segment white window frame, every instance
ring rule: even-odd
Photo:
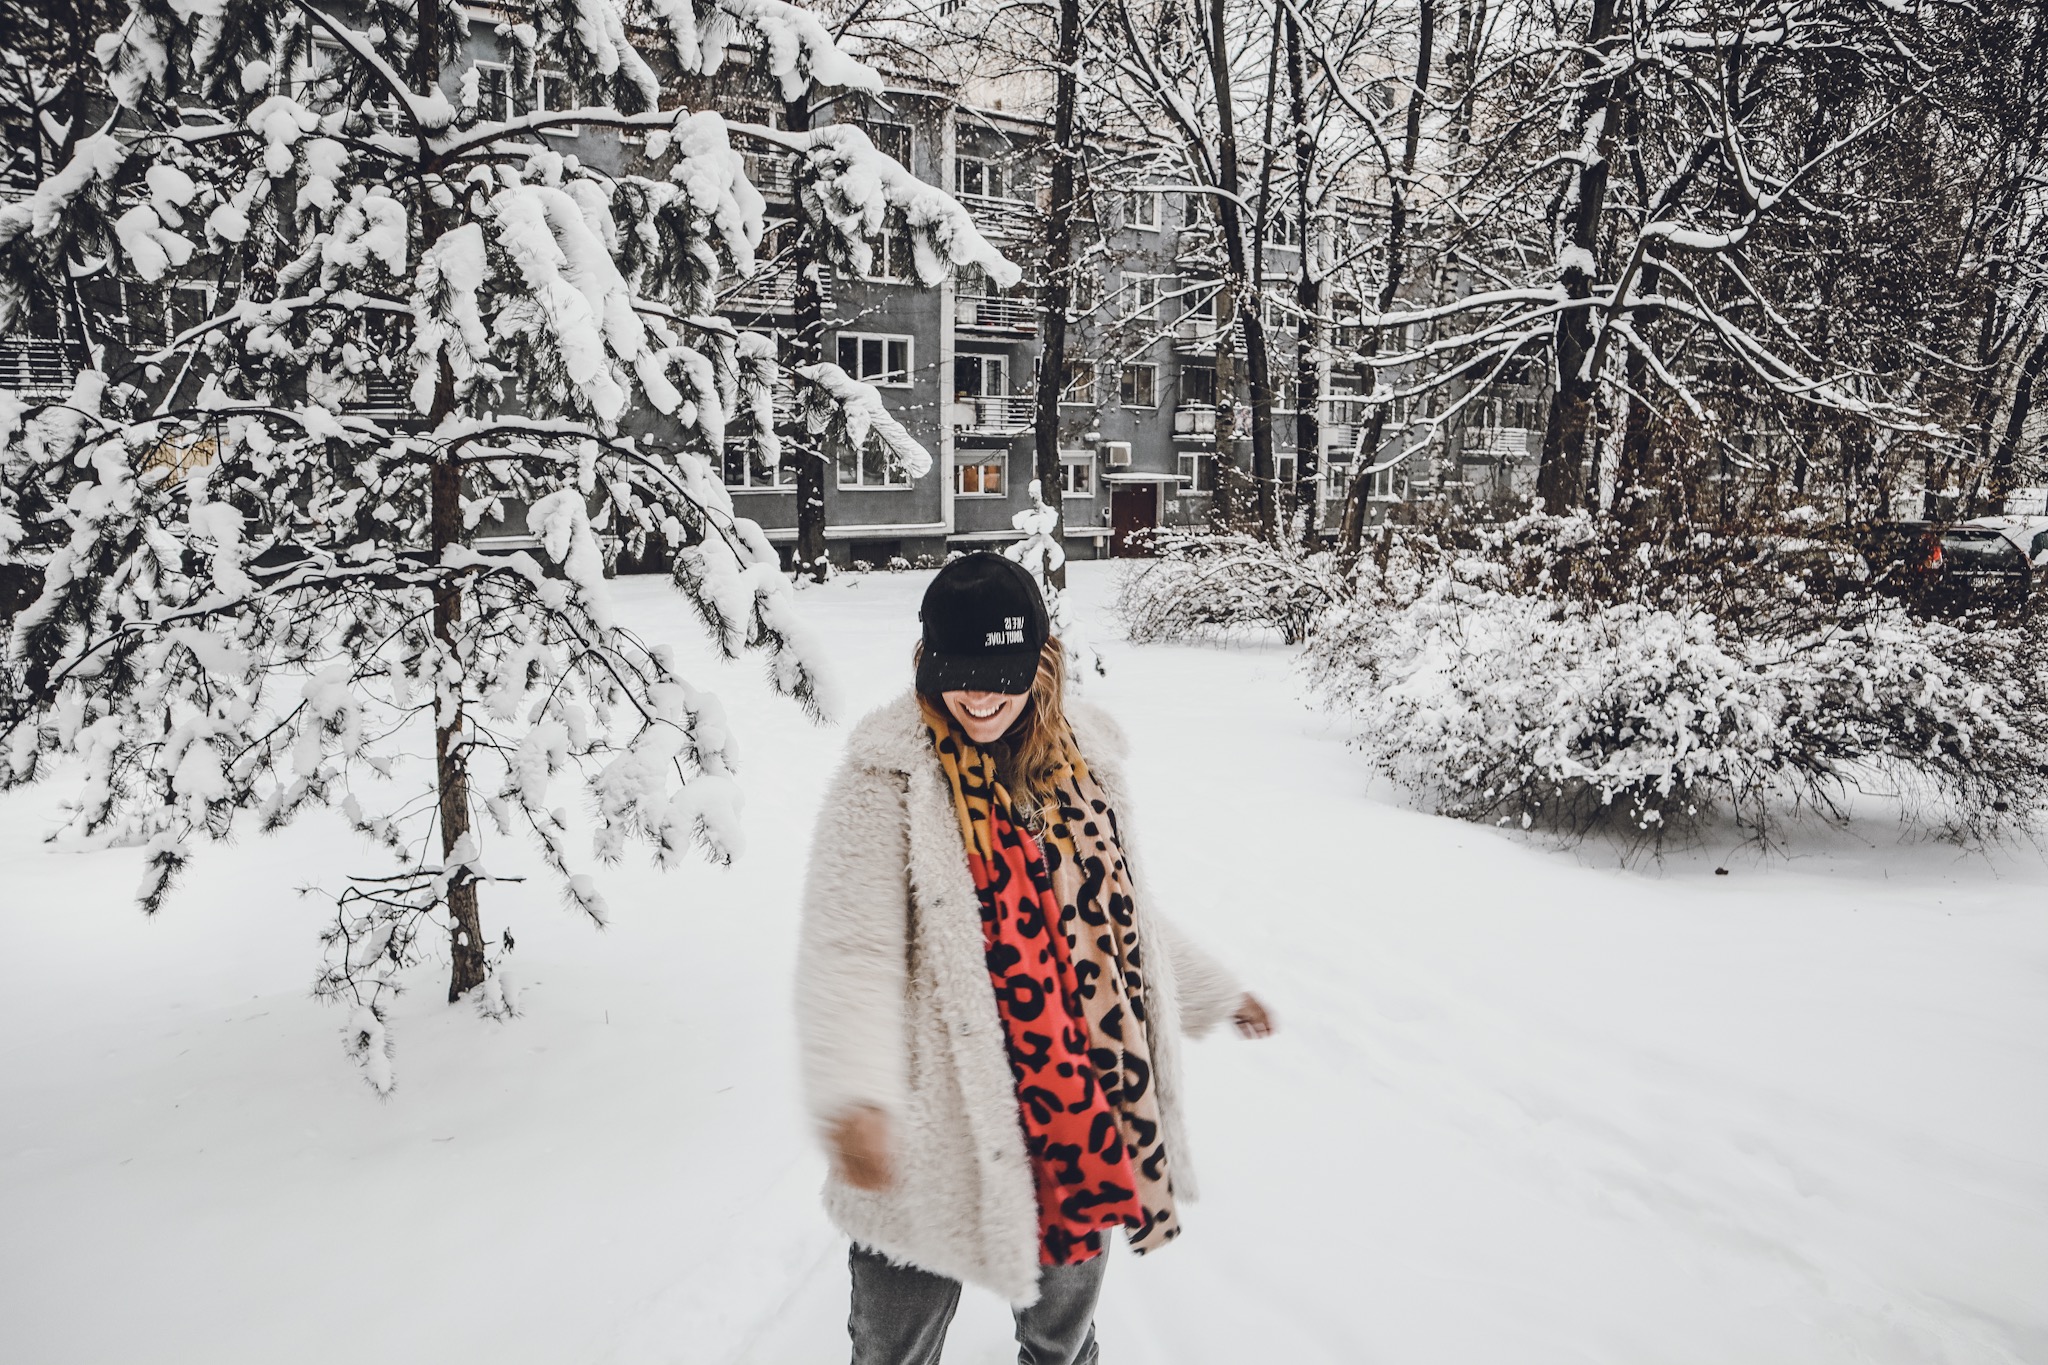
[[[1125,222],[1129,229],[1155,232],[1162,231],[1162,195],[1157,191],[1129,191],[1125,199]]]
[[[1395,502],[1405,501],[1408,492],[1405,471],[1408,461],[1405,456],[1368,475],[1368,501]]]
[[[568,82],[567,72],[560,70],[536,69],[534,75],[535,82],[533,107],[536,113],[561,112],[548,106],[548,90],[550,83],[566,86]],[[547,126],[540,130],[547,136],[570,138],[581,136],[581,126],[574,124]],[[580,107],[580,100],[564,107],[569,108]]]
[[[736,492],[793,492],[796,481],[796,470],[789,462],[790,452],[785,449],[770,472],[770,481],[755,482],[753,464],[750,459],[743,467],[745,481],[735,484],[726,479],[725,456],[737,441],[732,441],[720,450],[720,474],[725,487]],[[771,416],[779,426],[787,411],[793,410],[795,398],[793,384],[786,371],[778,367],[771,385]],[[777,355],[781,354],[784,335],[779,329],[765,332]]]
[[[1274,457],[1276,480],[1279,486],[1284,489],[1293,488],[1298,482],[1299,465],[1297,451],[1275,451]]]
[[[846,477],[846,466],[849,454],[843,447],[834,460],[835,487],[841,491],[903,491],[912,487],[911,481],[899,463],[892,465],[880,443],[871,439],[861,447],[850,452],[850,459],[855,471],[855,478],[850,483]]]
[[[907,225],[900,211],[891,210],[885,215],[882,234],[871,243],[870,273],[861,276],[865,282],[880,284],[917,284],[914,260],[915,248]]]
[[[1120,370],[1118,399],[1120,406],[1137,409],[1156,410],[1158,406],[1158,367],[1155,363],[1141,362],[1132,362],[1122,366]],[[1125,399],[1125,375],[1134,370],[1150,371],[1151,376],[1151,403],[1142,403]]]
[[[1133,298],[1146,300],[1128,308],[1122,315],[1123,321],[1158,320],[1160,299],[1162,294],[1161,282],[1169,277],[1152,274],[1125,272],[1121,280],[1121,289],[1128,305]]]
[[[771,477],[766,481],[758,481],[754,476],[753,460],[749,459],[743,464],[743,480],[738,483],[732,482],[729,476],[730,467],[728,460],[739,441],[728,441],[721,451],[721,477],[726,489],[737,492],[791,492],[795,486],[795,472],[780,458],[770,472]]]
[[[1074,319],[1085,318],[1094,312],[1099,305],[1099,275],[1093,270],[1083,266],[1074,270],[1071,278],[1068,311],[1069,316]]]
[[[1001,187],[1003,178],[1001,162],[980,156],[955,155],[955,194],[988,199],[1002,199],[1006,197]],[[969,166],[980,167],[983,188],[979,190],[969,190],[965,188],[966,172]]]
[[[1093,406],[1097,404],[1101,376],[1099,364],[1092,358],[1067,359],[1066,364],[1071,367],[1086,367],[1088,374],[1083,391],[1070,397],[1067,385],[1063,383],[1059,403],[1066,406]]]
[[[1009,497],[1008,452],[999,448],[968,452],[956,451],[954,468],[955,498],[975,498],[1001,499]],[[967,486],[967,476],[970,469],[982,472],[978,482],[983,486],[971,491]],[[993,491],[987,490],[985,474],[991,468],[997,470],[998,487]]]
[[[955,380],[955,398],[988,398],[1012,396],[1010,388],[1010,358],[1006,355],[975,351],[961,351],[956,353],[956,363],[962,360],[973,362],[980,370],[983,392],[976,394],[960,394]],[[1001,386],[993,391],[985,387],[991,370],[997,374]]]
[[[296,67],[294,79],[294,97],[300,99],[314,112],[324,114],[340,109],[340,77],[332,77],[337,87],[335,104],[327,109],[305,99],[314,82],[339,70],[345,57],[350,56],[348,49],[335,40],[317,36],[312,43],[310,57]],[[398,132],[404,119],[396,96],[385,92],[381,97],[368,97],[364,102],[371,105],[376,125],[385,132]],[[324,72],[319,60],[324,56],[328,59]],[[346,112],[354,113],[362,107],[358,104]]]
[[[515,102],[513,98],[512,68],[504,63],[479,60],[473,64],[478,74],[478,95],[477,116],[480,121],[507,122],[514,116]],[[494,116],[483,112],[485,73],[498,73],[502,80],[502,112]]]
[[[1213,492],[1212,465],[1205,463],[1215,458],[1213,451],[1194,451],[1184,450],[1177,454],[1178,472],[1185,476],[1178,489],[1177,496],[1207,496]]]
[[[1073,452],[1061,451],[1060,455],[1062,494],[1063,499],[1096,497],[1099,484],[1096,468],[1096,456],[1091,452]],[[1078,487],[1072,471],[1080,471],[1080,482],[1085,483],[1085,487]]]
[[[847,121],[860,129],[877,151],[896,160],[907,170],[915,147],[915,134],[912,125],[885,119],[855,118]],[[899,159],[892,153],[883,149],[875,139],[874,130],[881,128],[901,129],[904,155]]]
[[[834,360],[841,360],[844,344],[849,341],[856,343],[855,357],[858,362],[862,343],[870,341],[880,342],[883,347],[883,369],[877,373],[886,374],[898,373],[888,365],[888,350],[892,343],[903,343],[904,362],[900,379],[875,378],[846,367],[842,361],[840,366],[850,377],[880,388],[912,388],[915,369],[914,336],[905,334],[842,331],[837,334],[834,350]]]

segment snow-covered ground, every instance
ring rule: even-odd
[[[1290,653],[1274,647],[1134,649],[1101,620],[1111,571],[1083,564],[1075,586],[1111,669],[1087,689],[1125,721],[1156,896],[1261,989],[1284,1031],[1268,1044],[1214,1041],[1190,1049],[1193,1143],[1207,1189],[1182,1241],[1142,1263],[1119,1253],[1100,1319],[1111,1365],[1366,1362],[1413,1365],[2048,1362],[2048,867],[2031,849],[1988,859],[1870,829],[1795,838],[1787,857],[1716,846],[1622,872],[1603,849],[1566,850],[1410,812],[1373,787],[1336,727],[1297,703]],[[750,849],[735,868],[606,872],[615,925],[595,933],[536,883],[487,890],[487,928],[514,927],[525,1016],[502,1026],[440,1003],[441,968],[426,968],[396,1015],[398,1091],[380,1103],[340,1053],[339,1014],[309,998],[321,904],[293,890],[375,862],[331,821],[203,852],[183,890],[155,922],[131,908],[137,852],[68,853],[40,843],[57,788],[0,800],[0,1358],[12,1362],[661,1362],[808,1365],[844,1358],[845,1252],[815,1205],[822,1165],[797,1114],[788,993],[798,880],[816,791],[841,739],[765,693],[750,661],[695,671],[718,686],[743,734]],[[905,684],[923,574],[846,578],[801,597],[834,652],[850,718]],[[616,584],[624,620],[704,654],[681,600],[653,579]],[[1014,1360],[1004,1307],[978,1292],[962,1306],[947,1362]]]

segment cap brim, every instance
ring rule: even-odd
[[[972,655],[945,655],[927,651],[919,662],[916,678],[917,690],[932,695],[958,690],[995,692],[1014,695],[1029,693],[1035,679],[1039,661],[1038,651],[984,652]]]

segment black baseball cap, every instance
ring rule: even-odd
[[[916,676],[917,690],[930,695],[956,690],[1021,694],[1030,692],[1043,646],[1051,634],[1045,605],[1035,582],[1022,566],[998,554],[975,551],[944,565],[927,588],[919,612],[923,627],[922,648]]]

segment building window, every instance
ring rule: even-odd
[[[912,144],[911,128],[904,124],[873,120],[857,119],[849,121],[864,132],[876,149],[908,169],[911,156]]]
[[[1183,195],[1184,226],[1197,228],[1207,220],[1210,211],[1206,192],[1192,191]]]
[[[1084,264],[1075,267],[1071,274],[1068,313],[1069,319],[1079,319],[1093,312],[1098,304],[1098,280],[1094,271]]]
[[[1215,468],[1215,457],[1206,453],[1192,452],[1182,452],[1177,456],[1178,472],[1184,477],[1179,489],[1182,494],[1207,494],[1213,491]]]
[[[1161,195],[1155,191],[1137,191],[1129,194],[1126,199],[1126,221],[1128,226],[1135,229],[1157,230],[1160,226],[1161,210]]]
[[[1063,364],[1062,390],[1060,399],[1062,403],[1078,405],[1093,405],[1096,401],[1096,366],[1093,360],[1066,360]]]
[[[723,482],[730,488],[772,489],[794,487],[794,473],[778,460],[772,461],[762,457],[760,443],[753,440],[728,441],[723,448]]]
[[[912,338],[905,336],[841,333],[838,340],[838,364],[849,376],[877,386],[908,386],[910,381]]]
[[[1214,406],[1216,399],[1216,372],[1212,366],[1182,365],[1179,370],[1180,403],[1184,405],[1197,404]]]
[[[1095,460],[1092,454],[1069,455],[1063,453],[1061,457],[1061,485],[1063,498],[1091,497],[1095,496]]]
[[[477,63],[477,80],[476,117],[482,121],[503,122],[510,118],[512,112],[510,70],[504,65]]]
[[[1128,319],[1149,319],[1157,316],[1161,282],[1159,277],[1126,273],[1123,277],[1123,292],[1124,316]]]
[[[886,213],[881,237],[869,243],[871,253],[869,273],[864,277],[872,281],[899,283],[916,281],[913,245],[907,224],[901,211],[891,210]]]
[[[1398,458],[1388,463],[1387,467],[1378,469],[1368,476],[1368,497],[1373,500],[1388,501],[1399,501],[1405,498],[1407,483],[1405,473],[1405,458]]]
[[[536,74],[536,108],[543,112],[559,112],[579,108],[579,100],[565,73],[543,71]],[[581,131],[575,124],[560,124],[546,126],[542,131],[551,136],[575,136]]]
[[[992,198],[1003,198],[1003,169],[998,163],[986,159],[963,156],[956,158],[956,194]]]
[[[327,114],[340,108],[346,83],[346,75],[355,65],[338,42],[317,37],[311,46],[310,63],[297,68],[300,101],[312,112]],[[386,132],[397,132],[406,122],[395,97],[373,81],[356,106],[368,104],[377,127]]]
[[[955,357],[955,395],[958,400],[1008,395],[1008,357],[999,355],[967,353]]]
[[[1006,453],[998,451],[979,451],[961,455],[955,466],[955,493],[962,497],[1003,497],[1006,492]]]
[[[841,489],[905,489],[911,484],[901,465],[890,462],[878,441],[868,441],[860,450],[841,446],[837,454],[837,486]]]
[[[1295,453],[1275,453],[1276,480],[1284,491],[1293,489],[1298,479],[1297,457]]]
[[[1149,364],[1125,365],[1122,370],[1120,390],[1120,401],[1124,406],[1150,408],[1157,407],[1156,388],[1156,366]]]

